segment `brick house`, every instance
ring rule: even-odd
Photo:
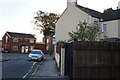
[[[2,38],[2,48],[7,49],[9,52],[14,53],[27,53],[33,49],[35,47],[36,43],[36,39],[33,35],[29,34],[22,33],[10,32],[6,32],[4,36]]]

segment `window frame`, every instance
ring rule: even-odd
[[[99,28],[99,24],[100,24],[98,20],[94,21],[94,24],[95,28]]]
[[[30,43],[34,43],[35,42],[34,39],[30,39]]]
[[[18,51],[18,46],[12,46],[12,50],[14,51]]]
[[[107,32],[107,24],[102,24],[102,32]]]
[[[13,42],[18,42],[19,41],[18,38],[13,38]]]

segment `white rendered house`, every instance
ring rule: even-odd
[[[103,32],[107,32],[107,36],[110,37],[119,37],[120,39],[120,3],[119,1],[118,9],[109,11],[110,12],[102,13],[88,8],[78,5],[77,4],[77,0],[67,0],[67,7],[59,19],[56,23],[55,36],[56,34],[56,41],[63,40],[69,40],[70,38],[70,36],[68,34],[69,32],[74,31],[76,30],[76,26],[77,26],[79,21],[82,22],[86,21],[86,22],[90,24],[94,24],[95,22],[99,22],[98,23],[102,29]]]

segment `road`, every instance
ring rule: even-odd
[[[27,73],[29,72],[31,68],[36,62],[26,60],[28,59],[28,54],[15,54],[9,53],[11,54],[6,53],[8,54],[2,54],[2,58],[7,60],[5,61],[0,62],[2,63],[2,78],[23,78],[24,77],[25,78]]]

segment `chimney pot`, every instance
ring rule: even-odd
[[[67,0],[67,3],[68,5],[71,4],[75,6],[77,5],[77,0]]]

